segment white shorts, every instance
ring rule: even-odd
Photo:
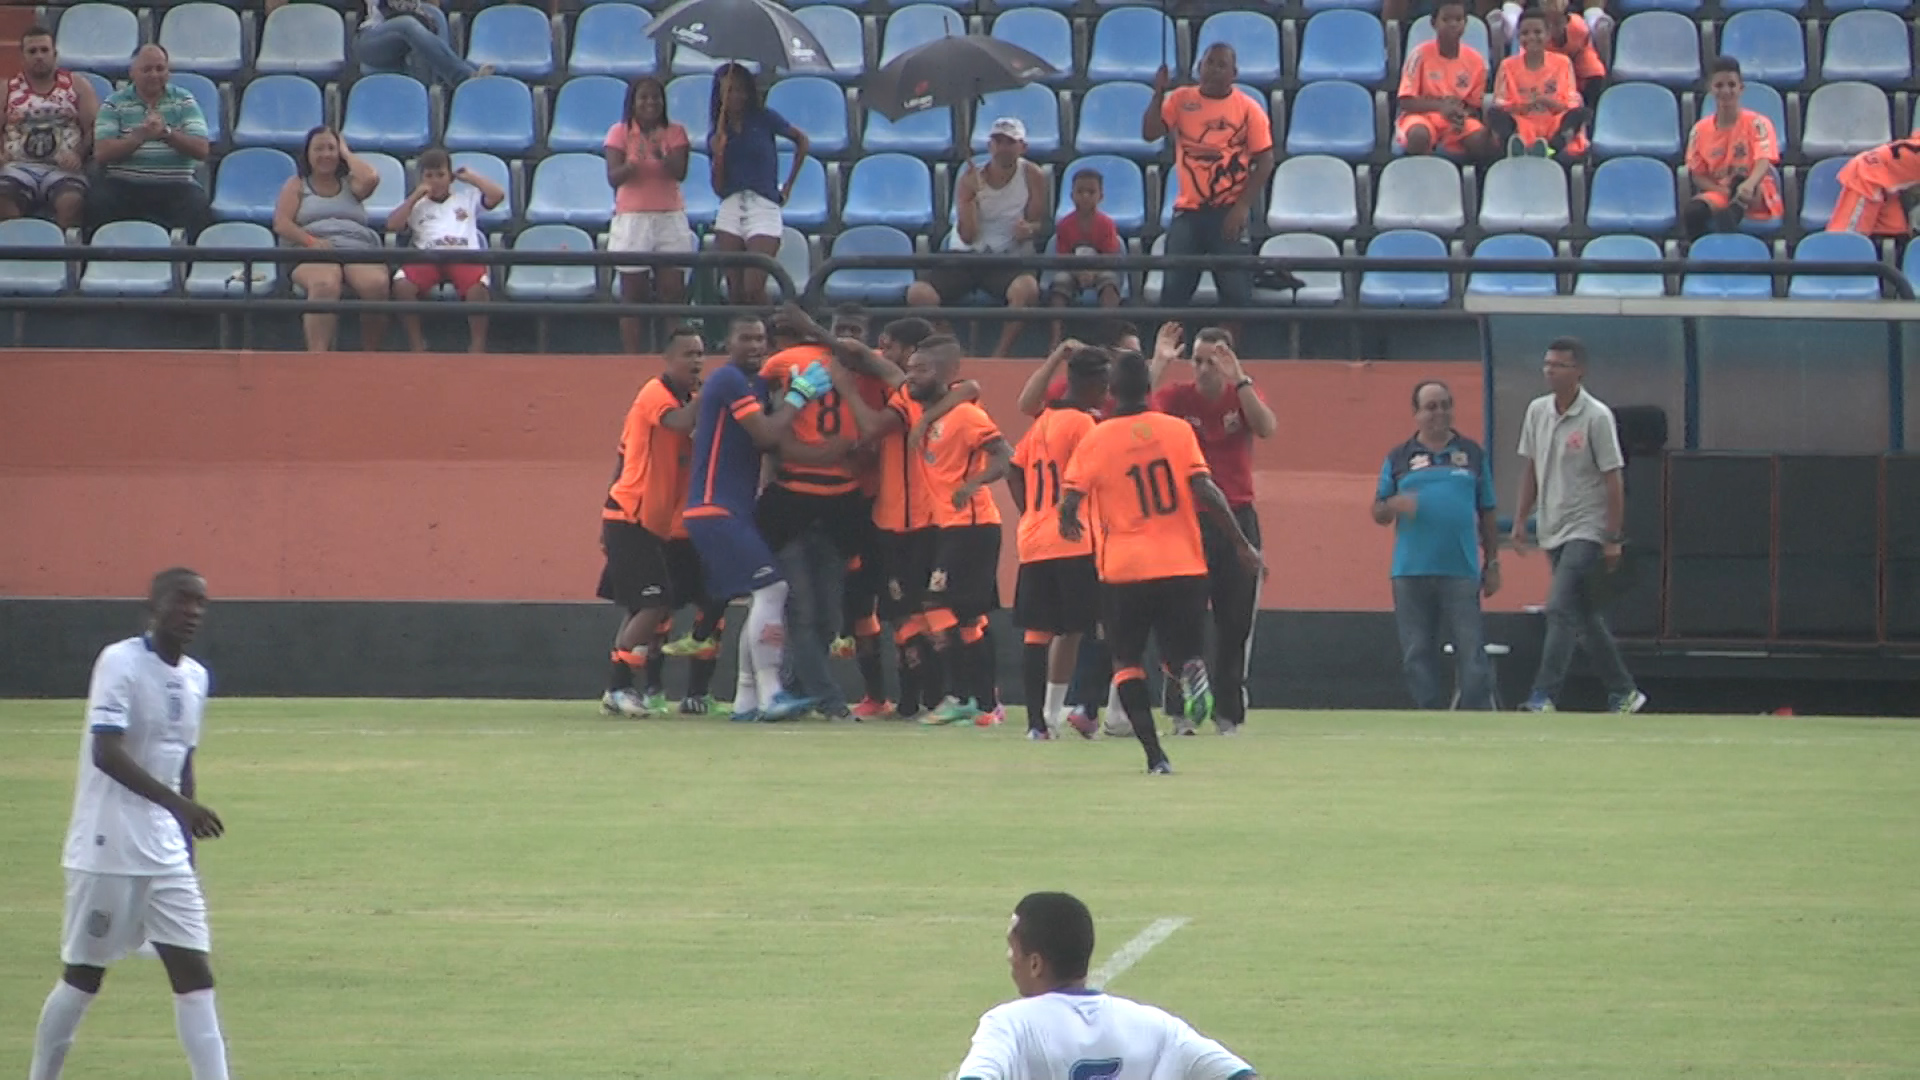
[[[612,218],[608,246],[611,252],[640,254],[671,253],[691,254],[694,250],[694,236],[685,211],[621,212]],[[653,268],[646,266],[619,266],[618,271],[622,273],[650,272]],[[670,268],[685,271],[685,267]]]
[[[728,234],[745,239],[760,237],[781,238],[784,228],[782,207],[776,202],[752,191],[733,193],[720,203],[714,227],[715,232]]]
[[[201,952],[210,952],[210,938],[204,897],[196,874],[190,871],[160,876],[109,875],[68,869],[61,955],[64,964],[106,968],[148,942]]]

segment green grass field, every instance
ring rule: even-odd
[[[1161,917],[1192,920],[1114,982],[1113,990],[1170,1007],[1277,1078],[1702,1078],[1920,1076],[1920,728],[1908,722],[1812,719],[1271,713],[1237,741],[1205,736],[1171,746],[1180,776],[1149,780],[1133,742],[1028,744],[1015,722],[999,730],[600,721],[584,703],[226,700],[211,706],[199,766],[204,798],[226,818],[228,837],[203,849],[223,1013],[237,1078],[588,1078],[938,1080],[959,1062],[978,1013],[1010,994],[1002,941],[1011,904],[1026,890],[1064,887],[1090,902],[1101,927],[1098,961]],[[60,857],[81,722],[78,703],[0,702],[0,764],[8,811],[0,825],[0,1073],[24,1074],[38,1007],[57,971]],[[81,1032],[67,1075],[92,1080],[186,1075],[158,961],[134,958],[115,971]]]

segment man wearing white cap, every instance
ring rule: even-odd
[[[1000,254],[1035,254],[1035,238],[1044,231],[1048,212],[1048,194],[1045,176],[1038,166],[1024,158],[1027,132],[1021,120],[1002,116],[990,128],[988,161],[982,169],[969,162],[958,181],[954,198],[958,220],[953,250]],[[907,299],[911,307],[930,307],[957,304],[977,289],[1004,299],[1010,307],[1032,307],[1039,301],[1038,276],[1018,266],[956,265],[933,268],[909,288]],[[1020,332],[1020,323],[1010,320],[1005,323],[994,356],[1006,356]]]

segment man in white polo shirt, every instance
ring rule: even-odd
[[[1554,570],[1547,605],[1547,629],[1539,669],[1523,711],[1552,712],[1578,643],[1591,657],[1608,694],[1608,712],[1636,713],[1648,702],[1625,667],[1608,625],[1588,589],[1603,560],[1609,572],[1619,567],[1625,506],[1623,461],[1612,411],[1582,387],[1588,357],[1584,344],[1566,336],[1549,343],[1542,364],[1550,392],[1531,402],[1524,417],[1518,452],[1530,465],[1521,475],[1511,538],[1517,554],[1530,547],[1525,522],[1538,506],[1537,545],[1546,551]]]

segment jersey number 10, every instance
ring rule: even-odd
[[[1169,461],[1163,457],[1144,466],[1134,465],[1126,471],[1135,486],[1141,517],[1170,516],[1180,508],[1179,495]]]

